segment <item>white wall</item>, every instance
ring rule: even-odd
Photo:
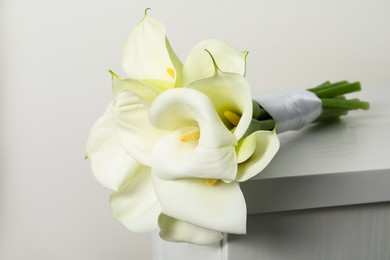
[[[182,59],[195,43],[206,38],[216,38],[251,52],[248,61],[248,78],[256,94],[271,92],[277,89],[287,89],[312,86],[327,80],[361,80],[364,87],[390,84],[390,2],[385,0],[363,1],[344,0],[314,1],[263,1],[248,0],[232,1],[134,1],[126,0],[96,1],[2,0],[0,4],[0,141],[0,259],[10,260],[19,259],[151,259],[150,234],[136,234],[129,232],[112,218],[108,202],[109,191],[100,186],[91,174],[88,162],[83,160],[85,144],[91,124],[100,116],[111,97],[109,69],[121,72],[121,44],[129,29],[139,21],[146,7],[152,7],[150,15],[166,23],[171,43]]]

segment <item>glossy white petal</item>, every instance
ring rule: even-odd
[[[113,109],[115,118],[118,126],[118,133],[121,143],[128,154],[143,165],[150,165],[150,157],[152,148],[154,144],[164,132],[156,128],[149,122],[148,113],[149,105],[144,103],[144,99],[131,91],[122,91],[116,98]]]
[[[94,175],[99,182],[104,186],[115,191],[120,186],[124,179],[134,174],[135,169],[139,164],[129,156],[122,147],[118,137],[116,126],[114,118],[112,114],[112,104],[110,104],[105,113],[92,127],[88,140],[86,151],[86,156],[91,162],[91,168]]]
[[[237,167],[236,157],[234,147],[237,142],[235,138],[225,126],[219,118],[209,98],[200,92],[190,89],[183,88],[181,89],[173,89],[165,92],[156,98],[150,109],[150,121],[159,128],[173,131],[156,142],[152,152],[152,157],[153,173],[164,179],[171,179],[189,177],[210,178],[234,180],[236,175]],[[187,142],[181,141],[181,136],[197,128],[198,126],[200,130],[200,139]]]
[[[237,161],[239,163],[241,163],[245,161],[252,156],[252,155],[256,148],[256,135],[251,134],[245,138],[241,139],[236,147]]]
[[[202,245],[208,245],[214,243],[220,242],[223,238],[222,232],[215,231],[198,226],[194,225],[190,223],[178,220],[163,214],[161,214],[158,220],[159,225],[160,229],[160,237],[165,240],[173,242],[185,242]]]
[[[242,117],[241,118],[235,130],[234,134],[238,140],[244,135],[251,122],[253,107],[249,84],[245,78],[237,74],[225,73],[217,71],[216,75],[208,79],[197,81],[192,84],[187,88],[195,89],[204,93],[211,99],[220,117],[226,125],[230,125],[224,115],[224,111],[231,111]]]
[[[159,87],[164,88],[170,88],[174,86],[177,80],[177,76],[181,74],[181,70],[182,64],[172,49],[166,37],[166,30],[164,24],[146,15],[137,26],[136,25],[126,38],[123,50],[122,66],[129,78],[140,80],[151,80],[157,82]]]
[[[252,155],[249,159],[242,163],[238,165],[237,181],[241,182],[249,179],[261,172],[270,162],[278,151],[280,144],[278,137],[275,132],[271,131],[257,131],[246,138],[254,136],[256,140],[256,147]]]
[[[115,97],[119,95],[123,92],[126,91],[130,91],[134,93],[138,96],[140,97],[144,104],[150,105],[152,102],[162,91],[161,89],[145,82],[129,79],[122,79],[116,76],[113,76],[112,80],[112,84],[113,92]]]
[[[180,140],[181,136],[187,132],[186,127],[175,131],[163,137],[157,141],[152,152],[152,157],[153,173],[163,179],[171,179],[193,177],[202,178],[223,179],[232,181],[236,178],[237,168],[237,161],[235,151],[233,146],[211,147],[204,146],[199,142],[184,142]]]
[[[184,64],[182,72],[183,78],[183,86],[186,86],[195,81],[209,77],[214,76],[214,66],[209,54],[204,50],[207,49],[212,54],[219,68],[224,72],[236,73],[242,76],[245,75],[247,52],[238,51],[238,50],[220,41],[210,39],[212,40],[206,40],[199,43],[191,50]]]
[[[199,226],[216,231],[239,234],[246,234],[246,207],[245,200],[239,186],[236,182],[227,183],[219,181],[212,185],[208,185],[206,179],[185,179],[166,181],[153,176],[153,182],[157,196],[160,202],[163,213],[177,219]]]
[[[161,208],[158,201],[152,184],[150,169],[151,168],[139,165],[134,175],[130,178],[129,178],[120,186],[118,191],[113,193],[110,198],[110,202],[113,214],[118,220],[130,230],[137,232],[146,232],[154,230],[158,227],[158,217],[161,212]]]

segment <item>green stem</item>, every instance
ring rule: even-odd
[[[272,118],[265,110],[261,108],[259,115],[256,119],[259,120],[263,120],[272,119]]]
[[[275,121],[272,119],[264,120],[260,120],[252,119],[252,120],[249,127],[248,128],[246,133],[245,136],[257,131],[262,130],[273,130],[275,127]]]
[[[253,101],[253,116],[251,116],[255,119],[260,120],[272,119],[272,117],[255,101]]]
[[[350,83],[347,81],[341,81],[333,83],[327,81],[313,88],[307,89],[315,94],[321,99],[323,110],[321,114],[313,123],[324,121],[337,119],[342,116],[347,115],[350,110],[362,109],[365,110],[369,109],[370,105],[369,103],[358,99],[346,99],[344,95],[361,90],[361,86],[359,82]],[[253,104],[253,119],[246,133],[248,135],[256,131],[263,130],[273,130],[275,127],[275,122],[272,118],[261,106],[261,105],[254,101]]]
[[[325,114],[336,113],[342,113],[346,111],[348,111],[348,109],[344,108],[332,108],[326,107],[328,108],[323,108],[323,110],[321,114],[321,115]]]
[[[349,100],[337,99],[325,98],[320,99],[322,100],[323,107],[325,108],[329,107],[330,108],[344,108],[350,110],[360,109],[367,110],[369,109],[369,103],[367,102],[362,101],[358,100]]]
[[[327,81],[323,83],[316,87],[309,89],[307,90],[314,92],[321,91],[319,90],[327,89],[328,87],[348,83],[347,81],[343,81],[332,83],[329,81]]]
[[[251,117],[256,118],[258,118],[260,114],[260,110],[261,110],[260,106],[256,101],[252,100],[253,112],[253,116]]]
[[[359,81],[354,83],[348,83],[336,84],[317,90],[309,90],[315,93],[319,98],[329,98],[338,96],[343,95],[349,93],[356,92],[361,90],[361,86]]]

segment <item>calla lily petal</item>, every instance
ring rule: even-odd
[[[160,237],[166,241],[177,242],[187,242],[195,244],[203,245],[207,245],[221,241],[223,238],[222,232],[215,231],[198,226],[194,225],[190,223],[178,220],[163,214],[161,214],[158,220],[159,225],[160,229]]]
[[[239,163],[241,163],[247,160],[248,160],[249,157],[251,157],[256,148],[256,135],[250,135],[245,138],[241,139],[236,147],[237,161]]]
[[[182,64],[172,49],[165,35],[166,29],[162,23],[145,15],[142,21],[136,26],[133,29],[126,38],[123,50],[122,66],[129,78],[140,80],[150,80],[155,83],[160,81],[159,87],[166,89],[174,86],[178,77],[181,73]]]
[[[110,104],[104,114],[94,125],[91,130],[87,144],[86,157],[91,160],[91,167],[95,177],[103,186],[116,191],[123,181],[134,173],[134,169],[137,167],[138,163],[131,158],[124,150],[118,138],[115,120],[112,114],[112,104]]]
[[[149,115],[151,123],[160,129],[169,130],[175,130],[182,127],[189,126],[199,127],[201,132],[199,142],[210,147],[219,147],[225,145],[235,145],[236,143],[234,137],[224,125],[216,112],[212,102],[211,101],[208,96],[196,90],[188,88],[180,88],[164,92],[156,98],[150,108]]]
[[[244,197],[237,183],[235,182],[227,183],[220,181],[210,184],[207,180],[203,179],[190,178],[167,181],[159,178],[153,175],[153,183],[156,193],[161,205],[163,213],[174,218],[199,226],[216,231],[239,234],[246,234],[246,206]]]
[[[129,229],[136,232],[146,232],[154,230],[158,227],[158,216],[162,212],[153,187],[151,177],[150,168],[138,164],[138,167],[134,175],[126,180],[119,188],[117,192],[111,193],[110,202],[113,214],[119,221]]]
[[[236,178],[237,168],[236,155],[233,146],[211,147],[204,146],[199,142],[184,142],[180,140],[181,136],[187,132],[186,127],[173,132],[161,138],[155,145],[152,152],[152,156],[153,174],[154,174],[163,179],[171,179],[191,177],[219,179],[223,179],[232,181]]]
[[[128,79],[122,79],[117,76],[113,76],[112,80],[112,84],[113,92],[115,97],[125,91],[130,91],[140,97],[144,104],[146,104],[150,105],[152,102],[162,91],[161,89],[151,84],[144,82],[136,80]]]
[[[247,52],[238,51],[238,50],[220,41],[211,39],[209,40],[205,40],[197,44],[190,52],[184,64],[182,72],[183,80],[183,86],[187,86],[193,82],[202,79],[213,76],[214,74],[214,66],[209,54],[204,50],[208,50],[213,56],[220,69],[225,72],[236,73],[242,76],[245,75]]]
[[[124,148],[129,155],[139,162],[144,165],[150,166],[150,154],[154,144],[164,132],[154,127],[148,120],[148,112],[149,106],[143,102],[146,100],[135,93],[131,91],[122,91],[116,98],[113,109],[115,118],[118,126],[118,132],[119,138]]]
[[[235,129],[234,134],[238,140],[244,135],[251,122],[253,107],[249,84],[245,78],[237,74],[229,73],[224,73],[217,70],[216,76],[202,80],[196,81],[187,88],[195,89],[207,95],[212,101],[220,117],[225,124],[226,125],[231,125],[225,117],[224,115],[225,111],[232,111],[241,116],[241,118]]]
[[[278,151],[280,144],[278,137],[274,131],[257,131],[246,138],[251,138],[251,136],[254,136],[256,141],[256,146],[255,150],[250,158],[244,162],[238,165],[237,179],[236,180],[240,182],[246,181],[261,172],[270,162]]]
[[[164,179],[171,179],[187,177],[201,177],[234,180],[236,175],[236,158],[234,147],[237,142],[235,138],[224,125],[218,116],[209,98],[205,95],[193,89],[182,88],[180,89],[173,89],[163,93],[155,100],[150,109],[149,117],[152,123],[158,128],[173,131],[156,142],[152,152],[152,157],[153,173]],[[188,142],[182,141],[181,136],[194,129],[200,129],[200,135],[199,140],[196,139]]]

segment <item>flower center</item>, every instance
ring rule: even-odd
[[[224,117],[235,127],[238,125],[241,118],[240,116],[233,112],[228,110],[227,109],[224,113]]]
[[[200,130],[201,129],[197,128],[184,134],[180,136],[180,140],[183,142],[188,142],[195,141],[199,140],[200,136]]]
[[[206,185],[209,186],[211,186],[217,183],[218,181],[218,179],[207,179],[206,181]]]
[[[166,71],[173,79],[175,75],[175,72],[172,68],[168,67],[167,69],[166,67]]]

